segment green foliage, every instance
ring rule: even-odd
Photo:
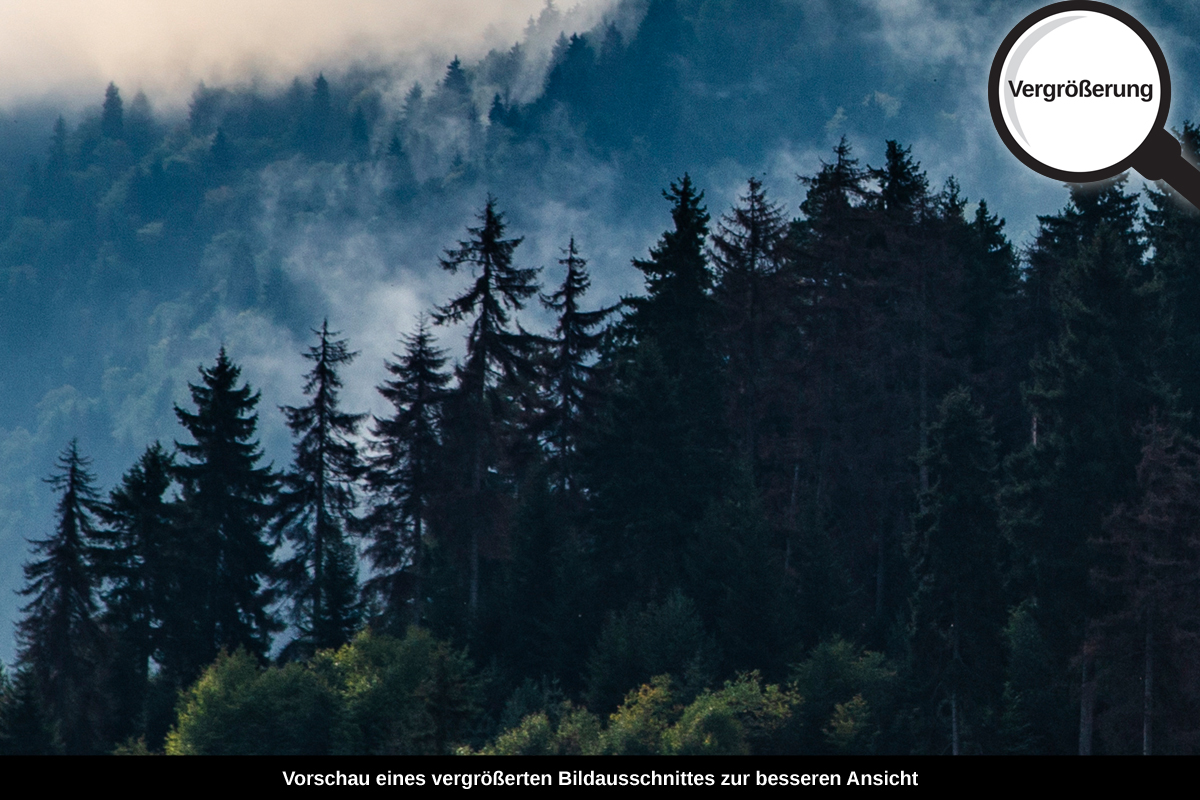
[[[112,755],[121,756],[146,756],[154,754],[147,745],[144,737],[140,737],[136,739],[130,737],[121,744],[114,748]]]
[[[875,731],[875,727],[871,718],[870,708],[861,695],[856,695],[849,702],[837,704],[829,723],[823,730],[827,742],[839,752],[854,752],[869,751]]]
[[[556,727],[545,711],[525,717],[521,724],[505,732],[480,752],[484,754],[593,755],[728,755],[753,753],[757,745],[768,745],[803,701],[797,692],[774,685],[763,686],[757,672],[743,674],[716,691],[706,690],[685,706],[680,703],[669,676],[660,675],[630,692],[604,728],[594,714],[565,703],[556,711],[560,721]]]
[[[402,640],[364,632],[340,649],[319,651],[308,663],[292,662],[280,667],[263,668],[244,650],[222,655],[181,698],[178,722],[167,738],[168,754],[344,754],[407,755],[449,753],[468,736],[477,712],[479,683],[466,656],[414,627]]]
[[[678,722],[665,735],[665,752],[673,754],[712,755],[751,754],[759,744],[767,744],[783,727],[803,702],[802,695],[794,689],[782,689],[777,685],[762,686],[760,675],[756,671],[742,674],[734,681],[726,681],[723,687],[716,691],[707,690],[685,708]]]
[[[347,751],[384,755],[449,753],[470,734],[478,709],[481,685],[466,654],[416,628],[411,628],[403,639],[362,632],[349,644],[337,650],[320,652],[312,661],[312,668],[326,677],[344,703],[352,737],[346,744]]]
[[[877,744],[874,734],[889,722],[897,703],[900,686],[896,672],[883,654],[864,650],[838,636],[816,646],[805,661],[792,666],[792,679],[795,690],[805,701],[796,726],[796,745],[804,752],[816,753],[831,752],[866,753],[874,752]]]
[[[1061,675],[1053,668],[1051,648],[1047,644],[1035,614],[1037,605],[1026,600],[1014,608],[1010,614],[1004,633],[1007,655],[1007,669],[1003,692],[1003,710],[1001,718],[1001,731],[1005,748],[1009,753],[1026,754],[1051,752],[1056,733],[1060,733],[1057,711],[1067,702],[1067,691]]]
[[[501,734],[492,745],[483,748],[480,752],[485,755],[547,755],[556,754],[556,738],[555,733],[545,712],[539,712],[524,718],[519,725]]]
[[[628,685],[635,685],[656,675],[670,675],[684,699],[689,700],[714,678],[717,658],[715,644],[707,634],[692,602],[677,591],[661,603],[651,603],[644,607],[633,607],[609,619],[588,661],[587,698],[592,708],[602,711],[616,708]]]
[[[720,643],[723,675],[751,669],[761,669],[772,675],[784,675],[788,652],[795,630],[794,600],[788,595],[782,553],[772,546],[768,524],[749,469],[735,469],[725,492],[726,496],[715,501],[699,524],[694,539],[688,543],[684,559],[689,588],[694,593],[701,617]]]
[[[261,669],[256,658],[242,648],[232,654],[222,653],[217,660],[181,698],[178,723],[167,737],[166,753],[181,755],[282,755],[332,753],[337,722],[338,698],[317,673],[297,663],[290,663],[281,668]]]

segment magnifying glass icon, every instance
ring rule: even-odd
[[[1087,183],[1107,179],[1133,168],[1149,180],[1162,180],[1200,209],[1200,171],[1183,159],[1180,144],[1165,128],[1171,93],[1170,77],[1162,50],[1147,29],[1128,13],[1107,4],[1085,0],[1069,0],[1044,7],[1023,19],[1005,38],[994,59],[989,80],[989,102],[993,121],[1008,149],[1027,166],[1045,176],[1071,183]]]

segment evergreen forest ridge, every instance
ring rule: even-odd
[[[14,104],[0,139],[0,333],[11,361],[0,390],[7,421],[0,427],[0,609],[14,625],[0,653],[0,752],[511,752],[1192,753],[1197,749],[1200,538],[1199,216],[1135,174],[1102,185],[1062,187],[1029,173],[1005,152],[987,117],[984,78],[998,36],[1033,6],[995,11],[992,5],[621,0],[583,12],[547,5],[518,42],[470,59],[447,54],[431,79],[364,62],[324,64],[284,85],[199,84],[182,112],[155,111],[152,98],[114,83],[82,109]],[[1195,71],[1200,11],[1163,1],[1135,9],[1164,45],[1178,87]],[[1170,122],[1193,154],[1200,145],[1197,100],[1179,91]]]

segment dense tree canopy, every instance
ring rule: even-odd
[[[561,279],[544,288],[493,196],[439,265],[464,282],[425,310],[435,325],[463,341],[437,343],[423,315],[375,379],[385,409],[368,428],[339,402],[355,353],[324,323],[308,351],[303,403],[280,409],[294,446],[286,474],[263,463],[258,396],[224,347],[174,413],[184,434],[172,449],[151,444],[103,501],[76,447],[64,451],[52,488],[60,495],[55,534],[32,542],[18,662],[0,683],[0,751],[383,752],[1195,752],[1192,580],[1200,556],[1187,534],[1195,512],[1195,215],[1165,190],[1140,199],[1123,180],[1069,189],[1063,209],[1042,216],[1035,241],[1023,252],[1006,238],[1004,221],[952,179],[933,187],[910,146],[886,140],[876,161],[842,141],[802,185],[799,209],[784,209],[766,178],[752,177],[730,210],[712,213],[693,172],[667,185],[657,241],[624,274],[640,287],[613,309],[589,304],[589,257],[611,272],[613,242],[564,237]],[[542,96],[526,102],[493,87],[515,86],[526,58],[518,51],[450,65],[439,83],[411,89],[395,119],[368,87],[333,73],[300,79],[276,97],[202,86],[183,126],[169,134],[141,96],[126,104],[115,84],[89,119],[52,125],[48,151],[20,184],[20,214],[0,204],[4,301],[111,341],[121,337],[79,308],[87,292],[183,296],[171,314],[216,304],[306,335],[310,305],[286,258],[250,223],[262,180],[273,185],[286,225],[362,223],[360,209],[320,205],[302,175],[382,186],[389,207],[369,224],[385,230],[418,199],[442,211],[453,186],[503,187],[523,225],[530,196],[510,189],[517,163],[538,163],[540,136],[552,127],[593,156],[638,159],[670,142],[681,159],[708,127],[677,125],[680,91],[732,44],[709,39],[692,2],[652,2],[636,31],[614,27],[560,39]],[[191,291],[159,261],[176,258],[212,284],[208,295]],[[114,385],[128,377],[118,357],[78,360]],[[13,329],[13,340],[45,359],[37,332]],[[486,122],[475,103],[493,97]]]
[[[177,417],[194,441],[175,444],[184,461],[176,466],[176,476],[181,485],[185,519],[181,526],[191,555],[185,592],[192,602],[193,631],[184,651],[173,655],[169,662],[188,681],[222,650],[242,647],[260,658],[268,652],[270,635],[278,626],[270,607],[275,595],[268,584],[272,571],[272,549],[264,530],[271,516],[277,479],[269,467],[258,465],[263,457],[255,436],[259,395],[247,385],[238,385],[240,371],[222,348],[212,368],[200,367],[201,384],[189,384],[195,412],[176,407]]]

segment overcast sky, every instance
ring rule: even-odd
[[[478,57],[494,46],[515,43],[530,16],[540,12],[546,0],[229,0],[0,0],[0,103],[54,96],[94,95],[97,88],[115,80],[130,95],[140,88],[161,104],[189,96],[198,80],[214,83],[240,82],[248,78],[288,79],[309,69],[354,58],[382,63],[435,53]],[[582,17],[597,16],[611,0],[575,0],[555,4]]]

